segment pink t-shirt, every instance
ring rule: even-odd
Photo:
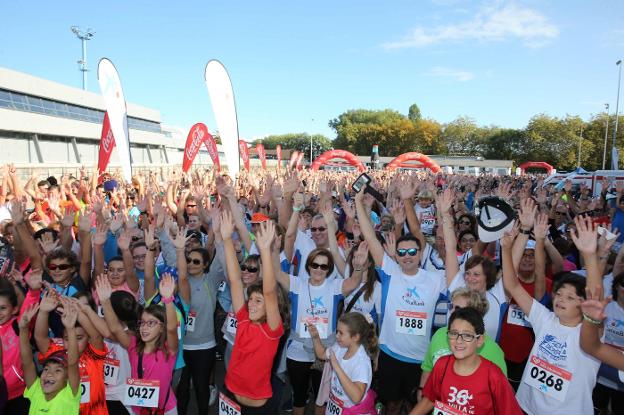
[[[160,381],[159,399],[159,409],[164,407],[165,412],[177,407],[177,402],[174,392],[171,387],[172,377],[177,355],[172,355],[168,356],[160,350],[153,353],[144,353],[142,361],[143,369],[143,379],[148,380],[156,380]],[[137,350],[137,340],[133,335],[128,352],[131,368],[132,378],[139,379],[138,370],[138,366],[139,354]],[[133,407],[133,411],[137,414],[141,413],[139,407]]]

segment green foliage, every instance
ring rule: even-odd
[[[421,121],[422,117],[421,112],[417,104],[412,104],[409,108],[408,113],[408,117],[413,123],[417,123]]]

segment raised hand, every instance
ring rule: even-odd
[[[396,224],[401,224],[405,223],[406,217],[405,209],[403,203],[402,203],[395,199],[391,203],[389,207],[390,212],[392,215],[394,219]]]
[[[132,241],[131,236],[129,230],[126,229],[125,231],[120,234],[117,238],[117,243],[120,250],[123,251],[129,250],[131,242]]]
[[[576,216],[574,220],[576,229],[571,231],[571,237],[579,252],[586,254],[592,254],[596,252],[598,235],[593,220],[589,217]]]
[[[155,230],[155,226],[152,222],[152,224],[148,225],[147,229],[144,230],[144,240],[148,248],[149,249],[153,249],[156,247]]]
[[[59,241],[54,239],[52,232],[46,232],[41,235],[41,237],[38,241],[39,245],[44,253],[44,254],[48,254],[59,246]]]
[[[41,310],[48,313],[54,311],[58,307],[59,303],[58,294],[53,289],[49,289],[45,291],[43,296],[40,302],[40,306]]]
[[[67,228],[71,227],[74,223],[74,211],[67,209],[61,220],[61,223],[63,227]]]
[[[108,279],[105,274],[100,274],[96,279],[96,290],[100,303],[110,299],[112,292],[112,288]]]
[[[24,208],[22,204],[19,200],[13,199],[10,203],[10,213],[13,224],[17,226],[24,222]]]
[[[43,274],[42,270],[37,268],[32,268],[26,277],[26,282],[31,290],[35,291],[41,289],[43,282],[42,278]]]
[[[538,208],[534,201],[530,198],[525,198],[527,199],[522,200],[520,206],[520,210],[519,219],[522,227],[529,231],[534,226],[535,218]]]
[[[506,231],[503,236],[500,240],[500,243],[503,249],[511,249],[516,238],[519,232],[519,227],[517,223],[513,227],[510,231]]]
[[[230,212],[225,209],[221,214],[220,227],[221,235],[224,240],[231,239],[234,230],[234,226],[232,216]]]
[[[159,284],[159,292],[162,298],[169,298],[173,297],[175,290],[176,283],[173,277],[168,273],[164,273],[161,278]]]
[[[548,234],[550,226],[548,222],[548,215],[544,213],[543,214],[539,214],[535,220],[533,231],[535,239],[545,239]]]
[[[293,206],[294,208],[303,209],[304,207],[304,197],[303,193],[295,193],[293,197]]]
[[[78,310],[75,304],[70,301],[69,298],[63,297],[62,301],[63,305],[63,310],[61,314],[61,320],[64,327],[68,329],[75,327],[78,315]]]
[[[353,261],[352,261],[354,269],[362,269],[366,264],[369,258],[369,254],[368,245],[366,241],[362,241],[353,255]]]
[[[80,232],[83,232],[88,233],[91,231],[92,215],[93,212],[89,210],[85,210],[85,211],[80,213],[79,215],[78,226]]]
[[[436,195],[436,206],[440,211],[444,215],[449,214],[453,204],[455,197],[452,190],[448,188],[440,195]]]
[[[35,315],[38,311],[40,306],[36,304],[33,304],[32,306],[25,311],[23,313],[18,323],[18,327],[21,329],[25,330],[29,328],[29,326]]]
[[[123,213],[120,212],[116,214],[115,215],[109,225],[110,229],[113,234],[117,233],[117,232],[123,225],[125,217],[124,217]]]
[[[269,220],[260,224],[260,229],[256,236],[256,244],[259,250],[270,250],[272,244],[275,238],[275,226],[272,220]]]
[[[96,231],[92,238],[94,245],[104,245],[107,239],[108,235],[108,227],[109,226],[104,223],[98,223],[96,226]]]
[[[384,247],[389,256],[394,256],[396,251],[396,237],[394,233],[395,232],[390,232],[386,234],[386,241],[384,245]]]
[[[180,227],[177,233],[174,237],[171,238],[172,245],[174,245],[175,249],[178,250],[184,250],[186,243],[191,236],[186,237],[186,235],[188,228],[186,227]]]
[[[586,287],[586,300],[581,303],[581,309],[584,315],[595,321],[602,321],[607,318],[605,311],[604,311],[607,304],[611,301],[611,297],[603,299],[603,289],[601,285],[596,285],[593,291],[588,287]]]
[[[599,236],[598,241],[598,251],[600,254],[600,256],[608,256],[611,249],[619,237],[620,233],[617,229],[613,230],[612,227],[613,225],[611,224],[608,229]],[[613,236],[609,236],[610,233]]]

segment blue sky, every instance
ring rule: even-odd
[[[553,115],[577,114],[585,119],[604,110],[604,103],[609,103],[614,112],[617,88],[617,60],[624,57],[624,1],[463,1],[459,0],[259,1],[196,1],[172,2],[156,1],[58,2],[30,1],[1,1],[0,6],[0,65],[80,88],[82,79],[75,62],[81,57],[80,43],[70,31],[70,26],[91,27],[97,34],[88,44],[88,62],[94,71],[101,56],[110,58],[118,69],[127,101],[159,109],[164,123],[188,129],[194,122],[205,122],[211,131],[216,128],[203,77],[205,62],[218,58],[228,69],[234,86],[241,138],[251,139],[274,133],[305,132],[335,136],[326,123],[348,109],[394,109],[406,114],[410,104],[417,102],[424,116],[446,123],[463,114],[475,118],[479,124],[522,128],[533,115],[543,112]],[[89,90],[99,92],[95,71],[89,74]]]

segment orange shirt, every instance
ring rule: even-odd
[[[90,397],[89,402],[80,404],[80,414],[87,415],[108,415],[105,392],[104,375],[104,361],[108,352],[106,346],[101,350],[97,350],[89,343],[87,347],[80,356],[79,365],[79,371],[81,378],[81,383],[89,382]],[[56,351],[64,349],[62,345],[58,345],[51,341],[48,350],[44,356],[40,357],[40,360],[45,360],[45,357]]]

